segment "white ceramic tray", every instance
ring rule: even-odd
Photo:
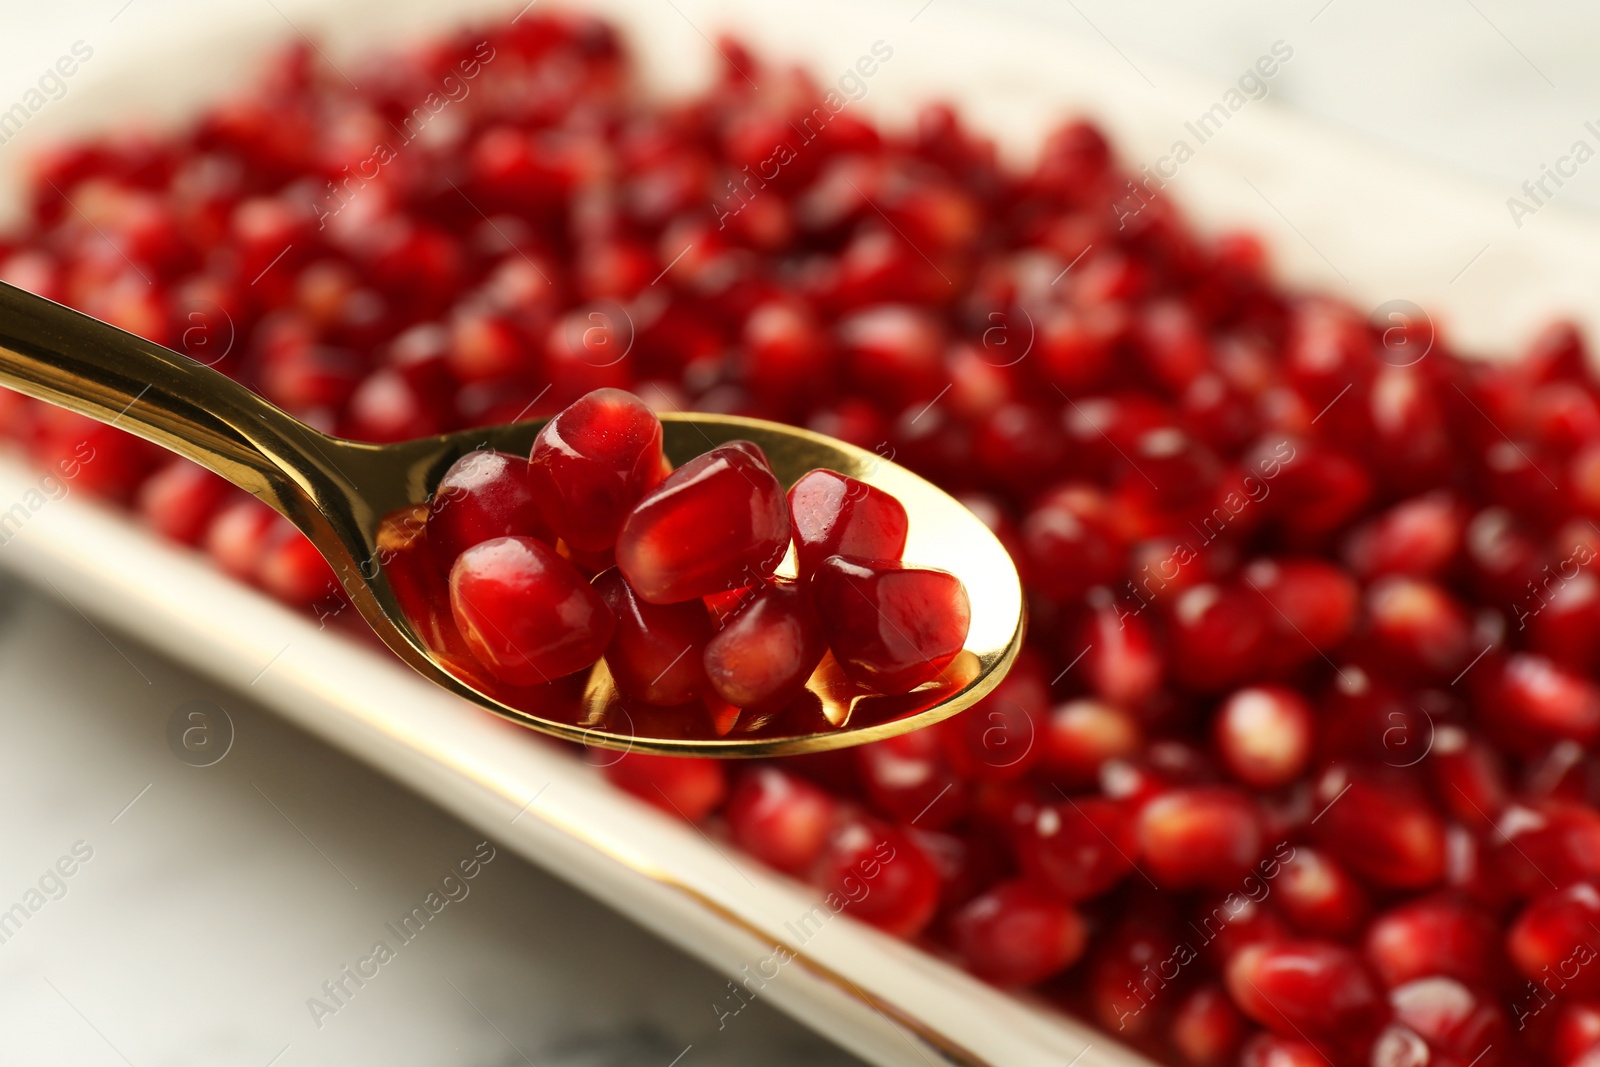
[[[4,546],[0,561],[91,616],[249,694],[315,734],[385,771],[532,861],[553,870],[730,975],[756,967],[782,945],[797,954],[759,994],[872,1062],[1127,1067],[1144,1063],[1104,1035],[1020,998],[1000,993],[918,950],[840,916],[802,943],[794,927],[818,903],[815,894],[612,789],[569,755],[428,685],[395,660],[318,627],[76,494],[38,508]],[[1555,313],[1575,314],[1594,330],[1600,322],[1582,299],[1600,288],[1600,228],[1583,216],[1546,208],[1558,222],[1509,237],[1503,204],[1483,190],[1385,158],[1360,144],[1309,127],[1268,100],[1248,103],[1186,163],[1168,188],[1205,229],[1240,225],[1262,233],[1288,279],[1345,294],[1365,308],[1396,298],[1422,303],[1466,345],[1504,349]],[[1062,116],[1087,113],[1102,121],[1127,159],[1154,163],[1229,86],[1196,86],[1141,61],[1142,74],[1111,50],[949,0],[922,4],[763,3],[757,12],[717,0],[597,0],[586,7],[612,16],[624,29],[656,92],[683,92],[703,80],[713,53],[706,37],[731,28],[771,56],[803,63],[828,83],[881,40],[894,50],[856,106],[887,122],[903,121],[919,101],[948,97],[1019,159]],[[108,125],[130,112],[171,121],[245,77],[253,56],[304,29],[338,55],[479,13],[515,14],[518,5],[359,1],[330,9],[279,0],[232,10],[196,6],[196,20],[161,18],[146,30],[106,24],[95,58],[42,120],[54,132]],[[13,458],[0,457],[0,514],[38,486],[38,475]],[[17,150],[46,139],[32,128],[0,157],[0,208],[14,208]]]

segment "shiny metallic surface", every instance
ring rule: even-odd
[[[808,684],[828,722],[820,729],[786,733],[730,731],[725,737],[672,736],[667,709],[654,709],[644,731],[618,702],[601,665],[590,678],[577,719],[505,704],[442,667],[401,611],[382,567],[381,520],[425,501],[440,476],[461,454],[487,447],[526,455],[543,419],[472,430],[389,445],[362,444],[325,435],[299,422],[229,378],[187,357],[12,286],[0,282],[0,384],[128,431],[187,457],[239,485],[282,513],[307,535],[331,562],[353,604],[388,647],[428,679],[514,722],[586,745],[680,755],[747,757],[820,751],[881,739],[934,723],[969,707],[999,683],[1021,647],[1025,607],[1017,572],[1002,546],[971,512],[925,480],[871,452],[795,427],[735,416],[664,413],[665,449],[675,466],[723,442],[744,438],[761,446],[785,487],[812,468],[826,467],[857,478],[899,497],[911,518],[905,561],[949,570],[963,580],[972,602],[972,624],[964,651],[939,683],[902,697],[861,697],[843,692],[837,680],[821,670]]]

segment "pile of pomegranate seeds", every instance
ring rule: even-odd
[[[746,441],[727,442],[672,470],[663,454],[661,421],[638,397],[610,387],[587,394],[545,423],[527,461],[492,450],[464,454],[442,475],[429,504],[423,547],[405,560],[402,581],[427,581],[416,570],[432,567],[443,573],[455,635],[438,634],[447,613],[439,604],[416,604],[415,619],[443,656],[464,644],[479,667],[508,687],[536,687],[584,670],[603,658],[617,690],[627,699],[669,708],[711,698],[692,710],[707,737],[717,734],[722,704],[764,716],[787,707],[830,653],[859,693],[900,694],[934,682],[963,648],[971,617],[967,594],[953,574],[901,563],[908,522],[903,505],[887,493],[837,472],[816,469],[801,477],[787,498],[760,447]],[[798,534],[799,575],[788,580],[775,572]]]
[[[957,494],[990,524],[1021,566],[1030,599],[1030,645],[1006,682],[980,706],[936,728],[841,753],[737,766],[629,755],[606,772],[620,785],[825,892],[832,907],[921,943],[996,983],[1022,985],[1169,1065],[1589,1066],[1600,1062],[1600,530],[1600,390],[1581,337],[1557,325],[1513,362],[1463,361],[1428,324],[1382,334],[1350,306],[1276,287],[1254,239],[1200,240],[1165,198],[1126,212],[1129,176],[1092,125],[1064,124],[1018,172],[946,107],[930,106],[910,129],[882,130],[805,75],[764,66],[731,42],[721,79],[695,99],[663,104],[634,89],[617,35],[604,23],[531,11],[508,24],[345,68],[359,91],[303,48],[280,59],[264,83],[171,138],[119,133],[41,159],[26,225],[0,240],[0,276],[196,356],[320,427],[377,442],[557,412],[596,388],[628,388],[648,405],[786,419],[893,457]],[[706,622],[650,596],[717,593],[717,574],[680,572],[660,534],[676,520],[644,442],[563,448],[552,430],[544,463],[481,454],[452,476],[445,544],[501,537],[474,580],[598,569],[614,539],[626,584],[568,582],[576,615],[605,619],[644,688],[669,696],[701,683],[693,671],[653,674],[655,625],[706,639],[701,668],[721,699],[755,702],[790,685],[815,647],[741,671],[772,632],[810,633],[809,606],[791,585],[770,582],[735,616],[712,594]],[[121,432],[7,395],[0,408],[7,431],[68,484],[129,504],[156,530],[209,552],[222,567],[341,626],[349,619],[321,561],[273,512]],[[900,536],[893,511],[816,476],[790,500],[802,567],[821,574],[829,551],[871,556]],[[880,565],[852,565],[830,596],[868,595],[907,617],[944,596]],[[447,646],[455,629],[442,577],[424,575],[404,592]],[[765,565],[771,494],[744,530],[743,559]],[[542,481],[585,470],[627,471],[617,482],[578,475],[565,502]],[[707,484],[756,460],[735,449],[706,461]],[[546,672],[592,653],[554,642]],[[893,662],[852,664],[862,677],[897,679]]]

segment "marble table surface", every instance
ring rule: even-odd
[[[0,592],[0,1062],[149,1067],[385,1064],[389,1067],[635,1067],[850,1064],[857,1061],[759,1000],[720,1027],[713,1006],[727,993],[724,979],[559,880],[493,845],[431,804],[251,704],[176,667],[122,633],[102,630],[70,607],[5,578]],[[175,728],[215,731],[211,755],[178,757],[198,747],[172,741]]]

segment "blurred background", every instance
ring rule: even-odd
[[[79,841],[93,850],[65,891],[0,946],[0,1043],[6,1062],[92,1064],[520,1064],[795,1064],[852,1062],[821,1037],[759,1002],[722,1029],[708,1005],[723,995],[724,979],[504,850],[400,959],[319,1028],[305,1004],[433,885],[444,868],[474,853],[481,835],[380,776],[116,634],[108,635],[71,607],[8,584],[0,593],[0,691],[8,729],[0,751],[0,908],[14,901]],[[1504,0],[1294,0],[1285,4],[996,0],[983,10],[1068,36],[1134,82],[1215,97],[1276,40],[1290,42],[1295,56],[1270,83],[1272,106],[1342,132],[1391,157],[1452,173],[1487,217],[1501,212],[1506,242],[1519,236],[1503,202],[1568,150],[1600,112],[1600,72],[1588,52],[1600,35],[1600,8],[1575,2],[1520,5]],[[279,0],[99,0],[69,5],[12,5],[0,43],[0,102],[16,101],[75,40],[95,49],[82,84],[113,68],[125,69],[176,27],[223,19],[287,40],[313,28],[328,6]],[[227,710],[233,745],[215,765],[195,768],[174,757],[165,734],[175,709],[197,699]],[[1560,228],[1570,212],[1600,210],[1600,164],[1582,169],[1558,191],[1563,210],[1526,220],[1527,227]],[[886,20],[922,27],[975,10],[955,0],[907,0],[868,7]],[[50,141],[57,118],[48,108],[0,150],[18,154]]]

